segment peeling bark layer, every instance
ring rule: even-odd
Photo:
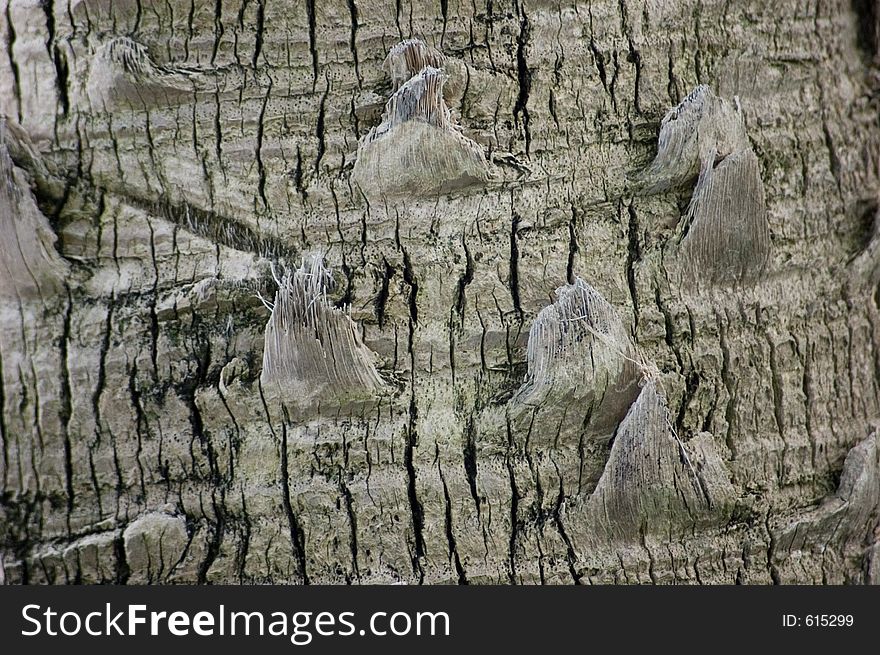
[[[880,581],[876,434],[880,415],[880,240],[875,231],[880,153],[872,4],[844,2],[462,2],[424,3],[143,0],[0,1],[0,493],[0,574],[6,583],[142,582],[411,583],[859,583]],[[369,353],[384,390],[353,404],[328,395],[303,412],[298,401],[261,385],[269,310],[259,299],[275,297],[273,270],[296,270],[306,253],[319,253],[334,277],[318,311],[349,331],[351,352]],[[616,345],[602,369],[626,379],[600,430],[587,405],[589,376],[566,375],[572,393],[554,388],[537,411],[513,411],[529,378],[529,333],[557,299],[554,292],[581,279],[614,311]],[[681,146],[672,184],[654,185],[649,196],[630,183],[656,159],[663,117],[702,84],[713,90],[712,156]],[[427,66],[440,67],[447,81],[432,91],[443,129],[419,114],[370,142],[391,97]],[[352,178],[370,162],[360,144],[378,145],[397,134],[397,168],[370,164],[360,184]],[[682,284],[675,270],[711,267],[707,284]],[[583,358],[608,344],[579,341],[555,353]],[[579,322],[567,336],[597,338]],[[686,243],[700,237],[692,266]],[[415,37],[425,45],[393,47]]]

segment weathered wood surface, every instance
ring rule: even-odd
[[[8,583],[28,582],[831,583],[880,581],[880,447],[880,237],[876,225],[880,140],[874,4],[818,1],[377,2],[369,1],[13,0],[0,5],[0,280],[0,576]],[[675,152],[657,147],[664,117],[702,83],[713,93],[694,121],[674,113],[662,127]],[[391,49],[408,37],[424,41],[420,47]]]

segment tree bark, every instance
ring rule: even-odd
[[[535,1],[442,2],[165,0],[0,0],[0,437],[0,578],[7,583],[880,583],[880,236],[875,219],[880,189],[876,9],[871,2]],[[709,86],[718,115],[702,109],[694,143],[713,142],[668,185],[639,186],[658,152],[658,135],[691,105],[663,117],[701,83]],[[426,44],[412,60],[386,58],[394,45],[412,37]],[[717,239],[684,275],[687,241]],[[738,256],[734,277],[716,276],[729,256]]]

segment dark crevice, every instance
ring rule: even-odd
[[[780,438],[785,439],[784,430],[785,422],[782,386],[783,386],[782,378],[780,372],[776,347],[771,338],[767,335],[766,337],[769,349],[769,353],[771,384],[773,400],[774,416]]]
[[[207,584],[207,574],[211,566],[219,555],[221,543],[225,532],[226,520],[224,508],[225,504],[225,490],[220,488],[220,503],[217,502],[216,493],[212,492],[212,505],[216,521],[212,522],[211,537],[207,544],[204,560],[200,563],[197,575],[197,580],[198,584]]]
[[[46,16],[47,36],[46,45],[48,53],[52,59],[56,75],[55,79],[57,96],[63,117],[68,114],[70,105],[67,86],[68,82],[69,72],[65,57],[55,42],[55,33],[54,0],[41,0],[41,5]]]
[[[634,315],[633,336],[635,336],[638,330],[639,320],[639,307],[635,276],[635,265],[640,261],[642,256],[639,241],[639,224],[634,206],[631,203],[628,207],[629,222],[628,227],[628,246],[626,264],[626,274],[627,282],[630,293]]]
[[[681,435],[683,432],[683,426],[689,406],[696,393],[700,383],[700,376],[694,371],[690,371],[685,378],[685,387],[675,422],[675,429],[677,434]]]
[[[313,88],[316,86],[318,77],[319,67],[319,62],[317,48],[316,6],[315,0],[306,0],[306,6],[308,18],[309,44],[311,56],[313,76]]]
[[[415,392],[415,375],[416,367],[414,341],[415,331],[418,321],[418,309],[417,305],[418,287],[408,253],[400,247],[403,253],[403,279],[410,289],[409,296],[409,332],[408,347],[410,359],[410,380],[411,384],[408,414],[408,424],[404,454],[404,462],[407,473],[407,490],[411,511],[415,543],[415,554],[413,558],[413,569],[419,576],[419,584],[424,581],[424,572],[421,561],[426,552],[423,533],[424,525],[424,512],[417,491],[417,475],[414,462],[414,451],[418,444],[418,409]]]
[[[519,511],[519,494],[517,486],[514,467],[512,459],[513,455],[513,446],[514,442],[512,428],[508,419],[507,424],[508,447],[505,462],[508,475],[511,493],[511,501],[510,514],[511,530],[508,547],[508,577],[511,584],[517,584],[516,559],[516,554],[518,541]]]
[[[633,105],[636,112],[641,114],[640,101],[640,94],[641,62],[641,56],[638,50],[634,48],[631,39],[629,42],[629,53],[627,57],[627,61],[633,64],[635,68],[635,74],[633,100]]]
[[[124,539],[121,532],[114,541],[114,553],[116,574],[114,583],[118,585],[126,585],[130,576],[130,569],[127,560],[125,549]]]
[[[350,526],[350,547],[353,571],[356,579],[360,580],[360,573],[358,563],[357,517],[353,504],[353,498],[350,490],[343,480],[340,485]]]
[[[571,218],[568,225],[569,235],[569,249],[566,272],[568,284],[574,284],[575,278],[574,268],[576,255],[579,251],[579,247],[577,237],[577,217],[576,210],[572,206],[571,214]]]
[[[558,493],[555,505],[553,509],[553,519],[561,538],[566,547],[566,554],[569,571],[575,585],[581,585],[581,576],[577,571],[576,565],[577,559],[576,552],[569,536],[566,531],[562,520],[561,513],[565,498],[561,472],[554,462],[559,480],[559,484]]]
[[[138,470],[140,493],[139,501],[143,502],[146,498],[146,490],[144,469],[140,459],[143,448],[143,431],[148,429],[146,417],[141,402],[141,393],[138,387],[137,380],[137,373],[138,371],[136,361],[129,370],[128,385],[128,389],[130,401],[135,413],[135,432],[137,437],[137,441],[134,456]]]
[[[457,284],[454,307],[460,323],[463,319],[466,301],[466,288],[474,280],[474,261],[466,242],[462,238],[462,245],[464,250],[466,262],[465,271],[459,279]]]
[[[851,5],[856,16],[857,20],[857,47],[871,57],[877,56],[878,36],[877,31],[878,15],[877,17],[878,3],[874,0],[851,0]]]
[[[523,7],[519,5],[520,29],[517,39],[516,59],[517,63],[517,76],[519,87],[518,96],[513,111],[514,120],[518,121],[521,115],[525,141],[525,153],[527,157],[530,153],[531,138],[530,131],[530,120],[528,104],[531,87],[531,72],[527,64],[527,49],[530,37],[530,23]]]
[[[222,10],[223,0],[215,0],[214,13],[214,41],[212,49],[211,64],[213,65],[217,57],[220,45],[224,32],[222,17]]]
[[[458,581],[460,585],[465,585],[469,584],[458,552],[453,530],[452,503],[444,475],[438,463],[438,469],[439,475],[443,489],[445,505],[445,530],[451,558],[452,558],[458,577]],[[439,461],[439,447],[437,447],[437,456]]]
[[[300,144],[296,144],[296,165],[293,171],[289,174],[293,179],[296,190],[302,196],[304,200],[308,198],[308,193],[305,187],[303,168],[303,158]]]
[[[352,54],[355,73],[359,86],[362,84],[362,78],[359,67],[359,59],[357,45],[357,33],[359,22],[359,18],[358,11],[355,0],[347,0],[351,23],[349,46]]]
[[[316,177],[319,175],[321,162],[324,156],[326,147],[325,138],[325,109],[326,103],[330,90],[330,79],[328,74],[326,81],[326,87],[319,104],[316,126],[317,151],[314,170]]]
[[[477,486],[477,464],[476,441],[476,429],[474,416],[470,414],[465,430],[465,441],[463,449],[463,454],[464,466],[471,495],[474,501],[477,513],[477,518],[480,519],[481,506]]]
[[[404,462],[407,473],[407,490],[411,511],[415,543],[415,556],[413,560],[413,569],[419,576],[420,585],[424,578],[421,560],[426,551],[423,533],[424,525],[424,515],[422,506],[417,493],[417,476],[414,463],[414,450],[418,442],[418,435],[416,431],[417,411],[417,405],[413,394],[409,407],[409,426],[407,431],[404,458]]]
[[[231,217],[202,209],[187,203],[176,204],[169,200],[147,201],[127,195],[124,199],[133,206],[170,222],[197,235],[216,243],[237,250],[254,253],[270,258],[295,257],[296,253],[282,240],[264,233],[260,234]]]
[[[254,51],[252,59],[252,66],[255,71],[258,66],[258,61],[262,50],[263,40],[265,5],[265,0],[259,0],[256,12],[256,25],[254,33]]]
[[[673,319],[661,298],[659,287],[655,287],[655,302],[664,319],[664,339],[667,346],[671,351],[676,359],[678,372],[683,373],[685,368],[683,359],[679,350],[675,343],[674,334],[675,333]]]
[[[444,43],[447,29],[448,17],[448,0],[439,0],[440,4],[441,15],[443,20],[443,25],[440,44],[441,42],[441,48]]]
[[[465,270],[459,278],[456,287],[455,299],[450,315],[448,327],[449,331],[449,357],[453,381],[455,380],[456,349],[456,331],[463,332],[465,306],[466,302],[466,288],[473,281],[474,271],[474,262],[466,242],[462,236],[462,244],[465,254]]]
[[[828,152],[829,166],[831,172],[838,186],[838,190],[842,192],[841,185],[842,185],[841,174],[841,163],[832,137],[827,124],[823,119],[822,125],[825,144]]]
[[[266,173],[262,155],[262,150],[264,131],[264,124],[265,114],[273,84],[271,76],[261,107],[257,122],[257,128],[255,152],[259,181],[258,184],[258,191],[264,210],[268,210],[268,203],[265,192],[266,186]]]
[[[378,324],[380,328],[384,328],[386,307],[390,291],[390,282],[395,273],[395,269],[389,264],[387,260],[383,258],[383,269],[381,272],[381,279],[379,291],[375,300],[375,309]]]
[[[8,32],[7,47],[7,53],[13,80],[13,93],[15,97],[17,106],[17,123],[22,124],[22,96],[20,82],[20,74],[17,62],[14,55],[14,47],[16,39],[16,34],[12,21],[11,10],[12,2],[7,2],[6,7],[6,23]]]
[[[60,366],[59,393],[59,418],[63,442],[67,516],[67,523],[68,533],[70,529],[70,522],[74,507],[74,488],[73,483],[72,446],[70,434],[70,423],[72,416],[72,405],[71,384],[68,363],[68,346],[71,336],[71,319],[73,308],[73,298],[69,287],[67,287],[67,303],[62,324],[62,334],[59,341],[59,362]]]
[[[292,507],[291,499],[290,478],[288,459],[288,443],[287,424],[289,420],[286,408],[284,408],[285,417],[282,426],[282,432],[280,448],[280,471],[282,487],[282,503],[288,521],[292,550],[297,562],[300,576],[304,584],[309,585],[309,580],[305,554],[304,535]]]
[[[518,230],[521,218],[518,214],[514,213],[512,217],[510,236],[509,278],[509,284],[511,296],[515,312],[521,323],[523,319],[519,287],[519,263]]]
[[[250,549],[252,525],[250,517],[248,513],[246,499],[243,487],[240,492],[241,512],[242,534],[239,547],[236,556],[238,572],[237,570],[239,584],[245,584],[247,580],[245,572],[248,553]]]
[[[609,92],[605,63],[605,59],[602,53],[597,48],[593,39],[591,38],[589,46],[599,75],[600,81],[607,94]]]

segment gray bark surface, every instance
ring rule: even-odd
[[[424,2],[233,0],[0,0],[0,294],[0,579],[7,583],[879,583],[880,573],[880,271],[877,11],[872,2],[659,0]],[[428,45],[394,50],[409,37]],[[712,96],[687,96],[704,83]]]

